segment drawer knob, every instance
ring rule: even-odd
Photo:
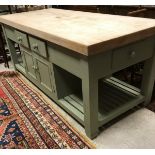
[[[18,39],[17,40],[21,43],[22,41],[22,37],[20,36],[16,38]]]
[[[34,50],[38,49],[38,45],[36,44],[34,44],[32,45]]]
[[[135,51],[131,51],[130,55],[133,59],[136,55],[136,52]]]
[[[36,66],[32,66],[32,67],[34,70],[38,70],[38,67]]]

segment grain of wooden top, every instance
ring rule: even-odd
[[[46,40],[62,46],[72,50],[86,56],[96,54],[102,52],[136,41],[143,39],[150,36],[155,35],[155,20],[153,19],[140,18],[123,16],[94,13],[56,9],[46,9],[42,10],[28,12],[0,16],[0,22],[6,24],[33,35]]]

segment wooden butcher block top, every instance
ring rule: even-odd
[[[129,43],[143,39],[150,36],[155,35],[155,20],[151,19],[132,17],[113,15],[94,13],[56,9],[47,9],[35,11],[13,14],[0,16],[0,22],[6,24],[33,35],[46,40],[53,43],[57,44],[72,50],[86,56],[92,55],[106,51]]]

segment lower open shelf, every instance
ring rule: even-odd
[[[99,126],[103,125],[104,124],[121,114],[127,111],[140,103],[142,103],[144,101],[144,97],[145,96],[141,95],[140,90],[113,77],[112,77],[105,80],[101,80],[99,84],[99,104],[98,109],[99,111],[98,116]],[[59,99],[59,102],[66,110],[67,108],[69,112],[83,124],[84,124],[84,116],[83,101],[81,96],[76,94],[70,94],[70,95],[63,97],[65,98]]]
[[[104,124],[121,114],[127,111],[140,103],[142,103],[144,100],[144,96],[142,95],[141,94],[139,89],[124,82],[117,79],[113,77],[110,78],[102,81],[102,83],[98,86],[100,86],[99,91],[99,126],[103,125]]]
[[[65,109],[74,117],[82,124],[84,125],[84,117],[83,102],[82,100],[78,95],[72,94],[68,96],[67,96],[62,99],[61,99],[58,101],[61,106]]]
[[[26,72],[25,68],[21,65],[19,64],[15,64],[15,67],[20,71],[25,74]]]

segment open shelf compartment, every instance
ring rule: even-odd
[[[15,64],[16,68],[20,71],[25,74],[26,72],[25,65],[24,56],[23,52],[20,47],[19,44],[15,43],[14,47],[15,45],[15,53],[14,53],[16,56],[17,60]]]
[[[141,95],[140,89],[137,88],[124,82],[113,77],[111,77],[107,79],[102,79],[99,83],[99,126],[106,123],[116,117],[125,112],[144,101],[144,97],[145,96]]]
[[[82,124],[84,124],[84,114],[82,91],[82,80],[78,77],[72,74],[56,65],[53,65],[55,80],[57,92],[58,102],[59,105],[61,106],[74,117]]]
[[[144,96],[140,94],[140,89],[137,88],[117,79],[113,77],[109,77],[111,78],[103,79],[99,80],[99,106],[98,110],[99,110],[98,118],[99,126],[100,126],[106,123],[121,114],[127,111],[140,103],[144,102]],[[58,100],[59,104],[65,109],[82,124],[84,124],[84,110],[83,106],[82,87],[82,80],[74,75],[68,72],[57,66],[55,66],[55,71],[56,81]]]

